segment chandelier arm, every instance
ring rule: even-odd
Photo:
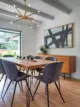
[[[23,0],[25,1],[25,11],[24,16],[25,16],[29,8],[28,6],[27,8],[27,0]]]
[[[26,7],[24,17],[28,11],[29,7]]]
[[[30,27],[30,25],[27,20],[25,20],[29,27]]]
[[[14,23],[20,20],[21,19],[18,19],[14,21],[12,22]]]
[[[22,16],[22,15],[18,8],[16,6],[15,8],[20,15]]]
[[[38,14],[38,12],[34,12],[36,13],[32,13],[26,16],[31,16],[35,14]]]
[[[32,20],[33,22],[34,18],[29,17],[29,18],[26,19],[28,20]]]
[[[21,25],[23,21],[23,20],[22,18],[20,24]]]

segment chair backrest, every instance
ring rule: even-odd
[[[3,57],[15,57],[12,55],[3,55]]]
[[[57,61],[57,58],[55,57],[46,57],[45,60]]]
[[[0,73],[5,74],[5,70],[2,62],[2,59],[0,59]]]
[[[4,60],[2,62],[7,76],[9,79],[13,81],[16,80],[16,79],[18,75],[18,71],[16,65],[14,63]]]
[[[36,56],[33,58],[38,59],[43,59],[42,56]]]
[[[47,65],[43,70],[43,79],[45,83],[50,83],[54,82],[58,80],[61,73],[62,65],[63,67],[63,62],[58,62],[56,63],[52,63]]]

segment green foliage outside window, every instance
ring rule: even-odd
[[[5,40],[7,42],[5,43],[0,43],[0,49],[6,49],[17,50],[18,48],[18,41],[16,40],[8,40],[11,38],[10,35],[11,34],[7,34],[3,32],[0,32],[0,38],[1,40]],[[14,36],[14,35],[13,34],[13,36]]]
[[[19,34],[15,33],[11,33],[3,32],[0,31],[0,57],[1,57],[6,54],[9,55],[17,56],[15,55],[18,53],[16,53],[18,50],[18,38]]]

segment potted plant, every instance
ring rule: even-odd
[[[41,46],[40,49],[41,52],[43,53],[47,53],[47,48],[45,46]]]

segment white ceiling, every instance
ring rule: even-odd
[[[28,4],[31,4],[33,8],[42,10],[43,12],[43,10],[47,12],[48,13],[47,9],[48,11],[48,9],[52,9],[52,6],[51,6],[47,5],[40,0],[27,0]],[[60,1],[62,4],[67,5],[65,6],[71,9],[74,9],[78,7],[80,7],[80,0],[56,0],[54,1]],[[12,1],[16,1],[22,4],[24,4],[24,0],[14,0]],[[46,7],[48,6],[49,8]],[[54,7],[53,9],[55,9]],[[43,8],[44,7],[46,8]]]
[[[0,9],[6,10],[10,12],[16,11],[15,12],[17,13],[16,9],[14,7],[1,2],[0,3]],[[17,19],[17,18],[9,15],[0,13],[0,17],[1,19],[12,20],[13,21]],[[41,21],[43,19],[37,15],[32,16],[37,20],[37,19]],[[20,9],[19,9],[22,14],[24,13],[24,11]],[[31,14],[29,12],[26,14]]]
[[[59,0],[60,2],[64,4],[69,8],[73,10],[76,8],[80,7],[80,0]]]
[[[39,10],[50,15],[54,16],[55,17],[60,14],[63,14],[63,12],[57,9],[56,8],[49,5],[45,3],[40,0],[27,0],[29,5],[30,3],[31,5],[31,7],[35,9]],[[78,7],[80,7],[80,0],[56,0],[59,1],[64,4],[69,8],[73,10]],[[0,3],[0,8],[6,10],[7,10],[11,12],[14,10],[14,7],[8,5],[1,2]],[[24,4],[24,1],[22,0],[14,0],[12,1],[16,1],[22,4]],[[42,17],[41,17],[34,15],[34,17],[38,19],[39,21],[39,19],[42,20]],[[2,13],[0,16],[1,17],[2,17]],[[6,15],[5,18],[7,17]]]
[[[51,6],[46,3],[45,3],[40,0],[27,0],[27,4],[31,4],[31,7],[37,10],[39,10],[50,15],[55,16],[62,13],[62,12],[57,9],[56,8]],[[12,1],[17,1],[19,3],[24,4],[24,0],[14,0]]]
[[[38,2],[31,3],[32,8],[42,11],[45,13],[48,13],[49,15],[56,16],[59,14],[64,13],[60,11],[54,7],[51,6],[46,3],[45,3],[40,0],[36,1]],[[35,1],[36,0],[34,0],[34,1]]]

